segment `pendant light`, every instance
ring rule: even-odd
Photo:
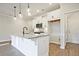
[[[30,7],[28,2],[28,9],[27,10],[28,16],[31,16]]]
[[[29,4],[28,2],[28,7],[27,12],[30,12]]]
[[[16,20],[16,6],[14,6],[14,20]]]
[[[21,6],[20,2],[19,4],[19,17],[23,18],[22,17]]]

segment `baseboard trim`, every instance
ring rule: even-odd
[[[4,41],[0,41],[0,46],[3,45],[7,44],[11,44],[11,40],[6,40]]]
[[[71,41],[66,41],[66,43],[70,43],[79,44],[79,40],[78,42],[74,41],[70,42]]]
[[[65,46],[60,46],[60,49],[65,49]]]
[[[4,44],[0,44],[0,46],[8,45],[10,43],[6,43]]]
[[[54,43],[60,45],[60,43],[56,42],[51,42],[49,43]]]
[[[49,44],[55,44],[60,46],[60,49],[65,49],[65,46],[61,46],[60,44],[52,43]]]

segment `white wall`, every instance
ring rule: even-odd
[[[66,34],[66,40],[67,42],[78,43],[79,45],[79,26],[78,28],[79,22],[79,4],[77,3],[72,3],[68,4],[69,3],[65,4],[60,4],[61,6],[61,10],[65,15],[67,18],[68,19],[64,20],[66,25],[65,29],[66,28],[65,32]],[[67,24],[68,22],[68,26]]]
[[[22,19],[19,19],[19,18],[16,20],[15,20],[11,17],[6,16],[4,15],[0,15],[0,41],[7,40],[11,39],[10,38],[10,35],[22,35],[23,28],[24,26],[28,26],[28,24],[30,24],[30,22],[27,22]],[[29,25],[29,27],[30,26],[32,25]]]
[[[77,12],[66,14],[67,15],[68,25],[68,41],[67,39],[68,42],[77,43],[79,44],[79,25],[78,27],[79,23],[79,11]]]

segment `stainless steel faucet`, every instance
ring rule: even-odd
[[[28,30],[28,28],[27,27],[23,27],[23,37],[26,33],[27,35],[26,30]]]

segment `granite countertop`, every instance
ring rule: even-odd
[[[39,34],[29,33],[31,34],[26,34],[22,37],[30,39],[37,38],[47,36],[49,35],[44,33]]]

